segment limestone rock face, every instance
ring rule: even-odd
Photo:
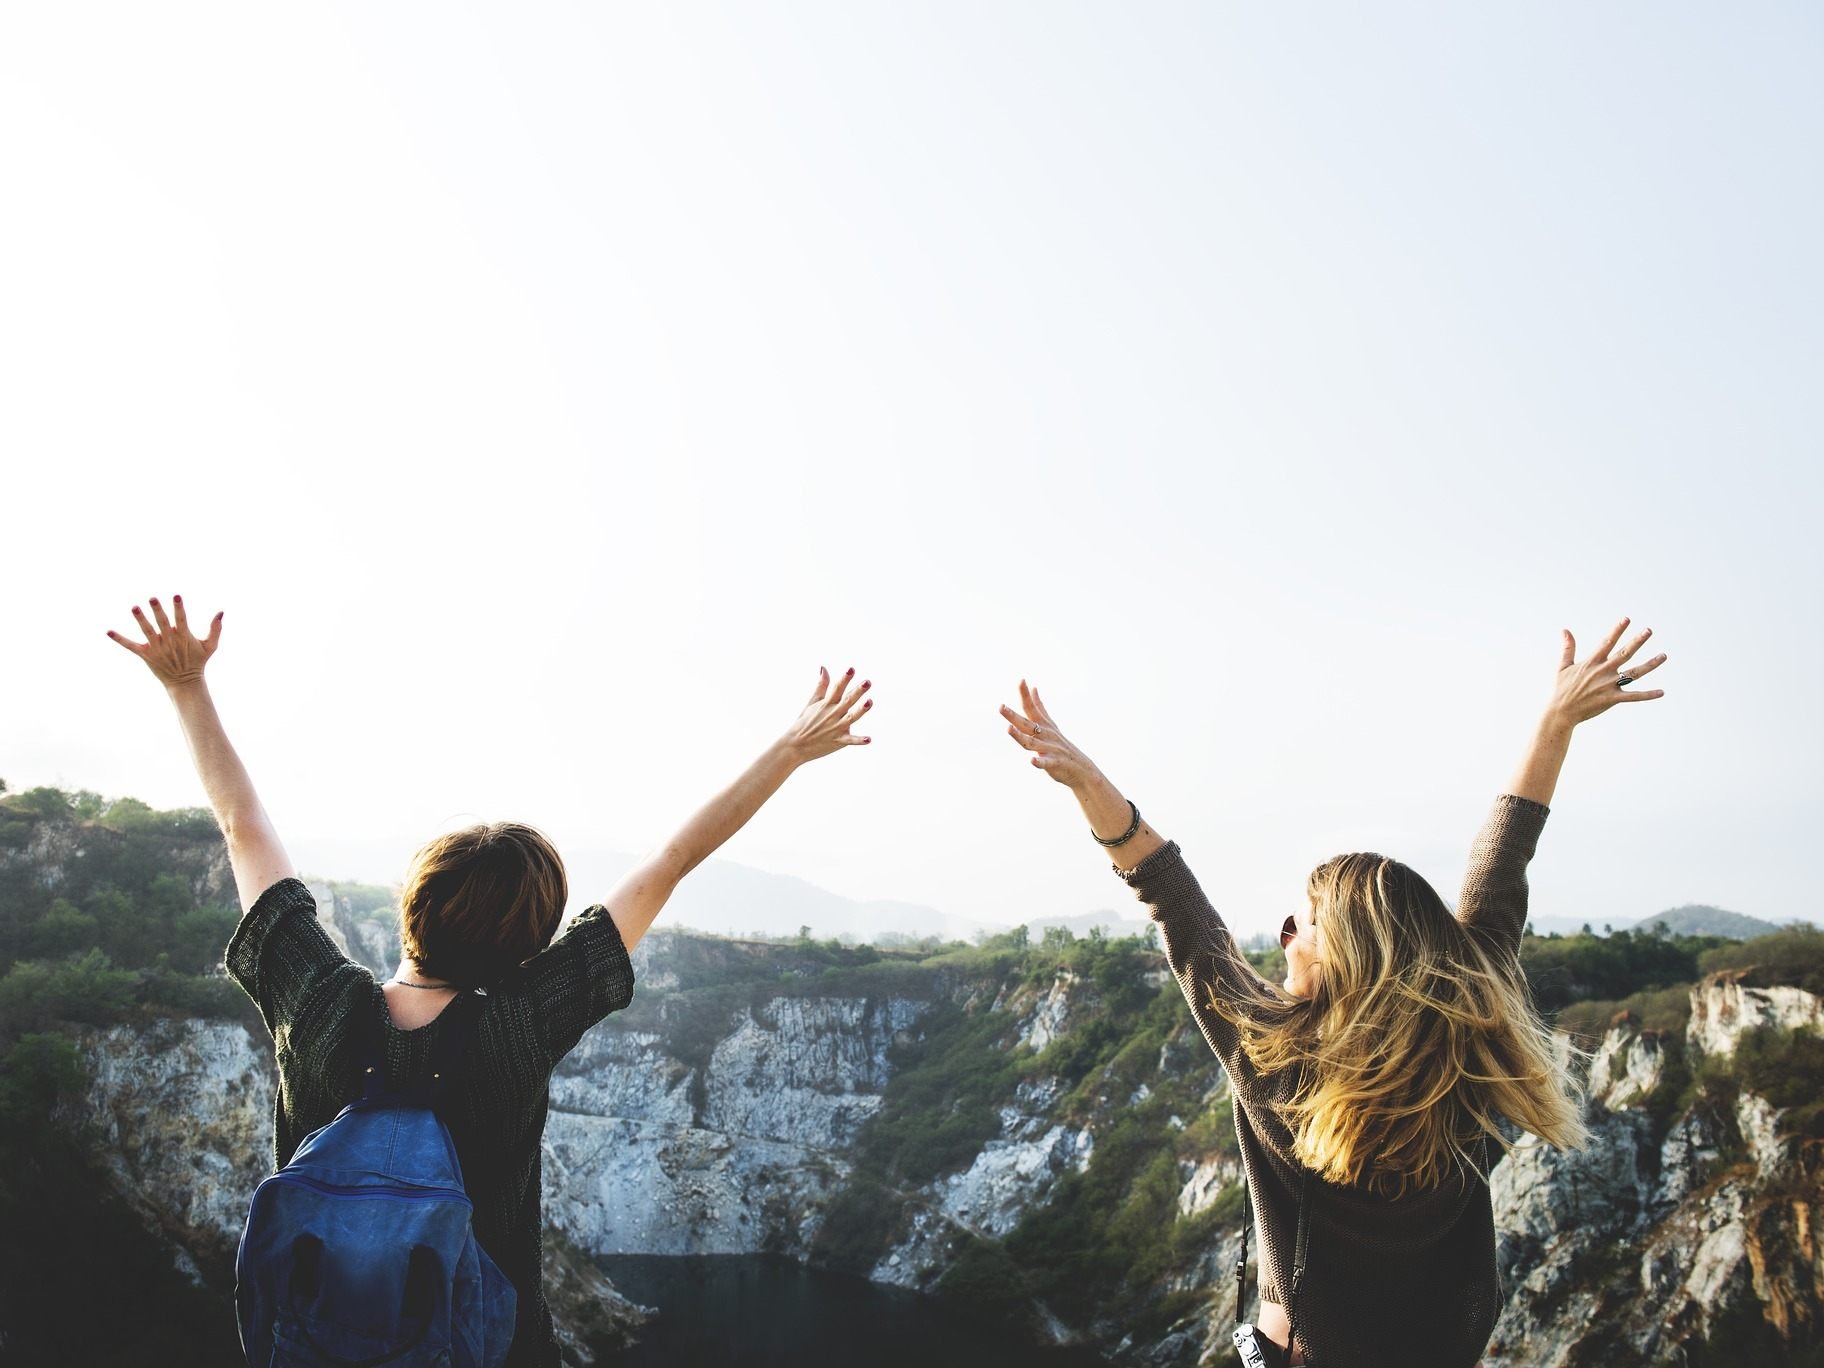
[[[851,1172],[847,1155],[861,1125],[877,1111],[891,1072],[888,1052],[919,1020],[930,1004],[911,1000],[780,996],[735,1011],[702,1065],[679,1058],[665,1032],[629,1028],[612,1018],[588,1033],[555,1074],[546,1143],[547,1217],[588,1253],[689,1254],[775,1252],[804,1254],[816,1230],[823,1205]]]
[[[400,946],[396,909],[390,919],[356,916],[346,899],[337,897],[331,885],[319,882],[307,885],[317,904],[319,923],[341,951],[383,979],[391,975],[400,962]]]
[[[142,1028],[123,1026],[86,1033],[78,1040],[89,1061],[93,1085],[66,1118],[82,1141],[98,1154],[124,1194],[182,1246],[217,1259],[232,1258],[255,1185],[269,1173],[274,1076],[269,1046],[256,1042],[240,1024],[169,1019]]]
[[[772,1252],[804,1255],[815,1232],[818,1209],[849,1172],[847,1163],[800,1146],[691,1126],[553,1112],[548,1123],[544,1142],[547,1220],[587,1252],[674,1255]]]
[[[232,1291],[233,1261],[254,1189],[271,1172],[272,1110],[275,1073],[270,1040],[254,1037],[239,1023],[190,1019],[170,1019],[82,1032],[76,1038],[90,1070],[90,1088],[58,1116],[76,1141],[91,1152],[182,1273],[226,1295]],[[559,1242],[546,1253],[547,1286],[568,1362],[587,1366],[595,1360],[588,1346],[624,1344],[647,1313],[621,1297],[587,1259]]]
[[[929,1005],[896,998],[870,1004],[867,1000],[781,997],[742,1015],[734,1031],[716,1046],[710,1062],[702,1120],[709,1129],[791,1143],[815,1150],[843,1149],[851,1144],[859,1127],[877,1111],[890,1073],[886,1050],[921,1017]]]
[[[1733,970],[1713,975],[1694,989],[1687,1039],[1694,1052],[1723,1058],[1732,1055],[1742,1034],[1755,1027],[1824,1031],[1824,999],[1795,986],[1775,984],[1755,985],[1753,970]]]
[[[1592,1060],[1588,1078],[1589,1099],[1609,1110],[1640,1103],[1659,1085],[1665,1066],[1665,1044],[1658,1032],[1639,1032],[1631,1023],[1624,1023],[1610,1030]]]
[[[1653,1198],[1654,1214],[1665,1214],[1702,1188],[1725,1161],[1727,1154],[1739,1139],[1732,1125],[1725,1125],[1710,1108],[1693,1108],[1675,1121],[1661,1145],[1658,1177]]]
[[[1590,1062],[1587,1150],[1560,1153],[1527,1136],[1500,1162],[1491,1178],[1499,1265],[1508,1298],[1486,1358],[1488,1368],[1709,1361],[1780,1361],[1817,1333],[1824,1279],[1824,1254],[1811,1231],[1815,1212],[1824,1196],[1824,1145],[1791,1132],[1780,1109],[1732,1083],[1719,1094],[1697,1086],[1694,1101],[1657,1135],[1652,1117],[1637,1104],[1661,1085],[1675,1050],[1686,1052],[1682,1065],[1722,1079],[1743,1032],[1758,1026],[1815,1031],[1823,1023],[1817,998],[1789,985],[1743,983],[1755,970],[1717,974],[1692,988],[1692,1024],[1682,1040],[1643,1034],[1625,1020],[1610,1030]]]
[[[1000,1013],[1004,1029],[986,1049],[1034,1049],[996,1104],[999,1125],[967,1162],[904,1194],[905,1222],[870,1273],[879,1282],[929,1291],[966,1239],[1002,1240],[1068,1176],[1094,1164],[1099,1129],[1143,1102],[1161,1079],[1207,1068],[1216,1080],[1195,1090],[1211,1105],[1227,1092],[1196,1030],[1177,1026],[1138,1068],[1101,1088],[1044,1074],[1043,1049],[1080,1023],[1090,985],[1061,974],[1049,984],[950,982],[929,998],[818,993],[742,979],[737,993],[691,998],[691,954],[760,955],[761,949],[681,947],[651,937],[647,1003],[591,1030],[553,1076],[543,1173],[555,1264],[548,1274],[572,1362],[637,1333],[642,1314],[597,1280],[589,1255],[776,1252],[809,1259],[829,1205],[853,1176],[861,1134],[895,1078],[895,1044],[917,1040],[937,1009]],[[1795,1132],[1794,1116],[1727,1078],[1740,1032],[1756,1024],[1817,1029],[1824,1018],[1813,995],[1721,974],[1694,988],[1691,1031],[1664,1037],[1619,1021],[1589,1059],[1588,1148],[1561,1152],[1526,1136],[1494,1169],[1490,1184],[1504,1302],[1486,1368],[1713,1361],[1745,1335],[1762,1363],[1816,1341],[1824,1251],[1813,1227],[1824,1192],[1824,1144]],[[172,1020],[82,1034],[94,1086],[62,1119],[99,1158],[192,1276],[209,1282],[230,1264],[249,1196],[268,1166],[273,1078],[271,1043],[232,1023]],[[1119,1325],[1096,1328],[1096,1347],[1115,1364],[1181,1368],[1228,1361],[1238,1229],[1220,1229],[1156,1290],[1188,1297],[1179,1321],[1147,1338]],[[1179,1149],[1177,1211],[1197,1216],[1232,1192],[1239,1165],[1219,1152]],[[1690,1076],[1693,1101],[1670,1116],[1668,1094]],[[1195,1117],[1166,1122],[1182,1135]]]
[[[1225,1190],[1244,1178],[1239,1160],[1223,1155],[1206,1157],[1198,1162],[1182,1161],[1180,1167],[1184,1180],[1178,1199],[1178,1209],[1183,1216],[1193,1216],[1211,1207]]]
[[[1060,970],[1049,991],[1039,999],[1021,1025],[1019,1040],[1039,1054],[1066,1032],[1072,999],[1072,989],[1077,981],[1076,975],[1067,970]]]
[[[542,1244],[543,1287],[566,1364],[582,1368],[592,1368],[603,1356],[638,1339],[639,1330],[657,1315],[655,1309],[638,1305],[621,1296],[607,1277],[579,1250],[555,1230],[547,1229]]]

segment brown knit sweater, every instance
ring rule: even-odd
[[[1309,1362],[1322,1368],[1389,1365],[1470,1368],[1488,1343],[1501,1303],[1488,1177],[1500,1147],[1486,1138],[1477,1147],[1477,1171],[1452,1185],[1395,1199],[1310,1178],[1308,1262],[1293,1317]],[[1293,1093],[1295,1078],[1258,1075],[1241,1049],[1237,1029],[1207,1007],[1211,995],[1253,997],[1242,985],[1257,977],[1172,841],[1123,874],[1163,930],[1169,962],[1209,1044],[1224,1064],[1235,1096],[1234,1118],[1259,1238],[1262,1299],[1283,1303],[1281,1288],[1289,1288],[1304,1173],[1293,1154],[1292,1135],[1275,1106]],[[1473,849],[1457,915],[1516,957],[1528,907],[1525,873],[1549,810],[1536,802],[1510,795],[1500,798]]]
[[[475,1237],[516,1287],[519,1309],[509,1365],[558,1366],[560,1353],[541,1286],[541,1151],[551,1071],[591,1025],[632,1001],[633,971],[617,928],[605,908],[596,905],[579,915],[560,938],[490,989],[475,1019],[473,1046],[445,1112],[474,1210]],[[226,951],[226,969],[258,1006],[275,1043],[279,1081],[275,1102],[274,1164],[282,1168],[307,1134],[329,1122],[355,1095],[361,1033],[383,1029],[389,1081],[400,1087],[428,1082],[430,1054],[449,1013],[409,1033],[393,1026],[380,986],[368,970],[343,956],[318,923],[314,899],[301,881],[286,878],[268,889],[241,919]]]

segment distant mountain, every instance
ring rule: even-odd
[[[731,862],[711,859],[685,878],[661,915],[660,926],[691,928],[724,936],[796,936],[803,926],[819,941],[838,937],[868,942],[890,931],[913,937],[970,940],[985,924],[908,902],[851,899],[792,876],[771,873]],[[587,850],[564,853],[575,907],[604,899],[633,865],[633,857],[620,852]]]
[[[1624,929],[1633,930],[1639,922],[1636,918],[1608,915],[1568,916],[1546,914],[1529,916],[1528,923],[1535,934],[1542,936],[1555,934],[1568,936],[1578,934],[1587,924],[1595,935],[1603,935],[1605,926],[1618,930]]]
[[[1030,933],[1036,938],[1048,927],[1063,927],[1076,936],[1086,936],[1090,930],[1099,928],[1105,933],[1114,937],[1142,935],[1149,924],[1149,919],[1141,914],[1130,915],[1108,909],[1100,909],[1073,916],[1049,916],[1031,919],[1026,922]]]
[[[978,931],[1004,929],[908,902],[851,899],[791,876],[775,874],[727,861],[711,859],[690,874],[661,913],[660,927],[681,926],[724,936],[794,937],[806,925],[818,940],[842,937],[867,942],[891,931],[916,938],[971,940]],[[293,844],[301,868],[322,876],[397,886],[412,852],[404,843],[384,841],[301,841]],[[602,849],[564,849],[563,854],[574,911],[606,899],[635,864],[635,857],[625,852]]]
[[[1779,930],[1778,924],[1762,919],[1706,905],[1692,904],[1671,909],[1637,923],[1632,929],[1650,931],[1657,924],[1664,924],[1670,931],[1678,934],[1723,936],[1739,940],[1747,940]]]

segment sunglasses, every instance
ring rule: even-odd
[[[1295,915],[1287,915],[1280,931],[1280,943],[1283,951],[1298,936],[1298,927]]]

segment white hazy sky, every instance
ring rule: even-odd
[[[1560,625],[1591,641],[1624,612],[1657,629],[1666,701],[1614,711],[1579,734],[1533,876],[1536,911],[1602,921],[1700,900],[1771,918],[1817,913],[1820,434],[1824,348],[1824,13],[1811,5],[869,5],[788,6],[9,5],[0,18],[0,422],[11,635],[0,677],[0,776],[191,805],[202,797],[157,685],[102,634],[152,593],[229,613],[212,680],[227,723],[293,850],[351,838],[410,848],[457,819],[517,817],[573,845],[637,849],[659,840],[793,717],[820,662],[876,679],[875,742],[803,771],[724,854],[859,898],[899,898],[997,922],[1125,902],[1064,792],[1026,765],[994,714],[1023,674],[1041,682],[1061,721],[1190,858],[1239,927],[1263,928],[1297,903],[1308,867],[1342,848],[1398,854],[1453,896],[1470,836],[1510,771],[1550,681]]]

